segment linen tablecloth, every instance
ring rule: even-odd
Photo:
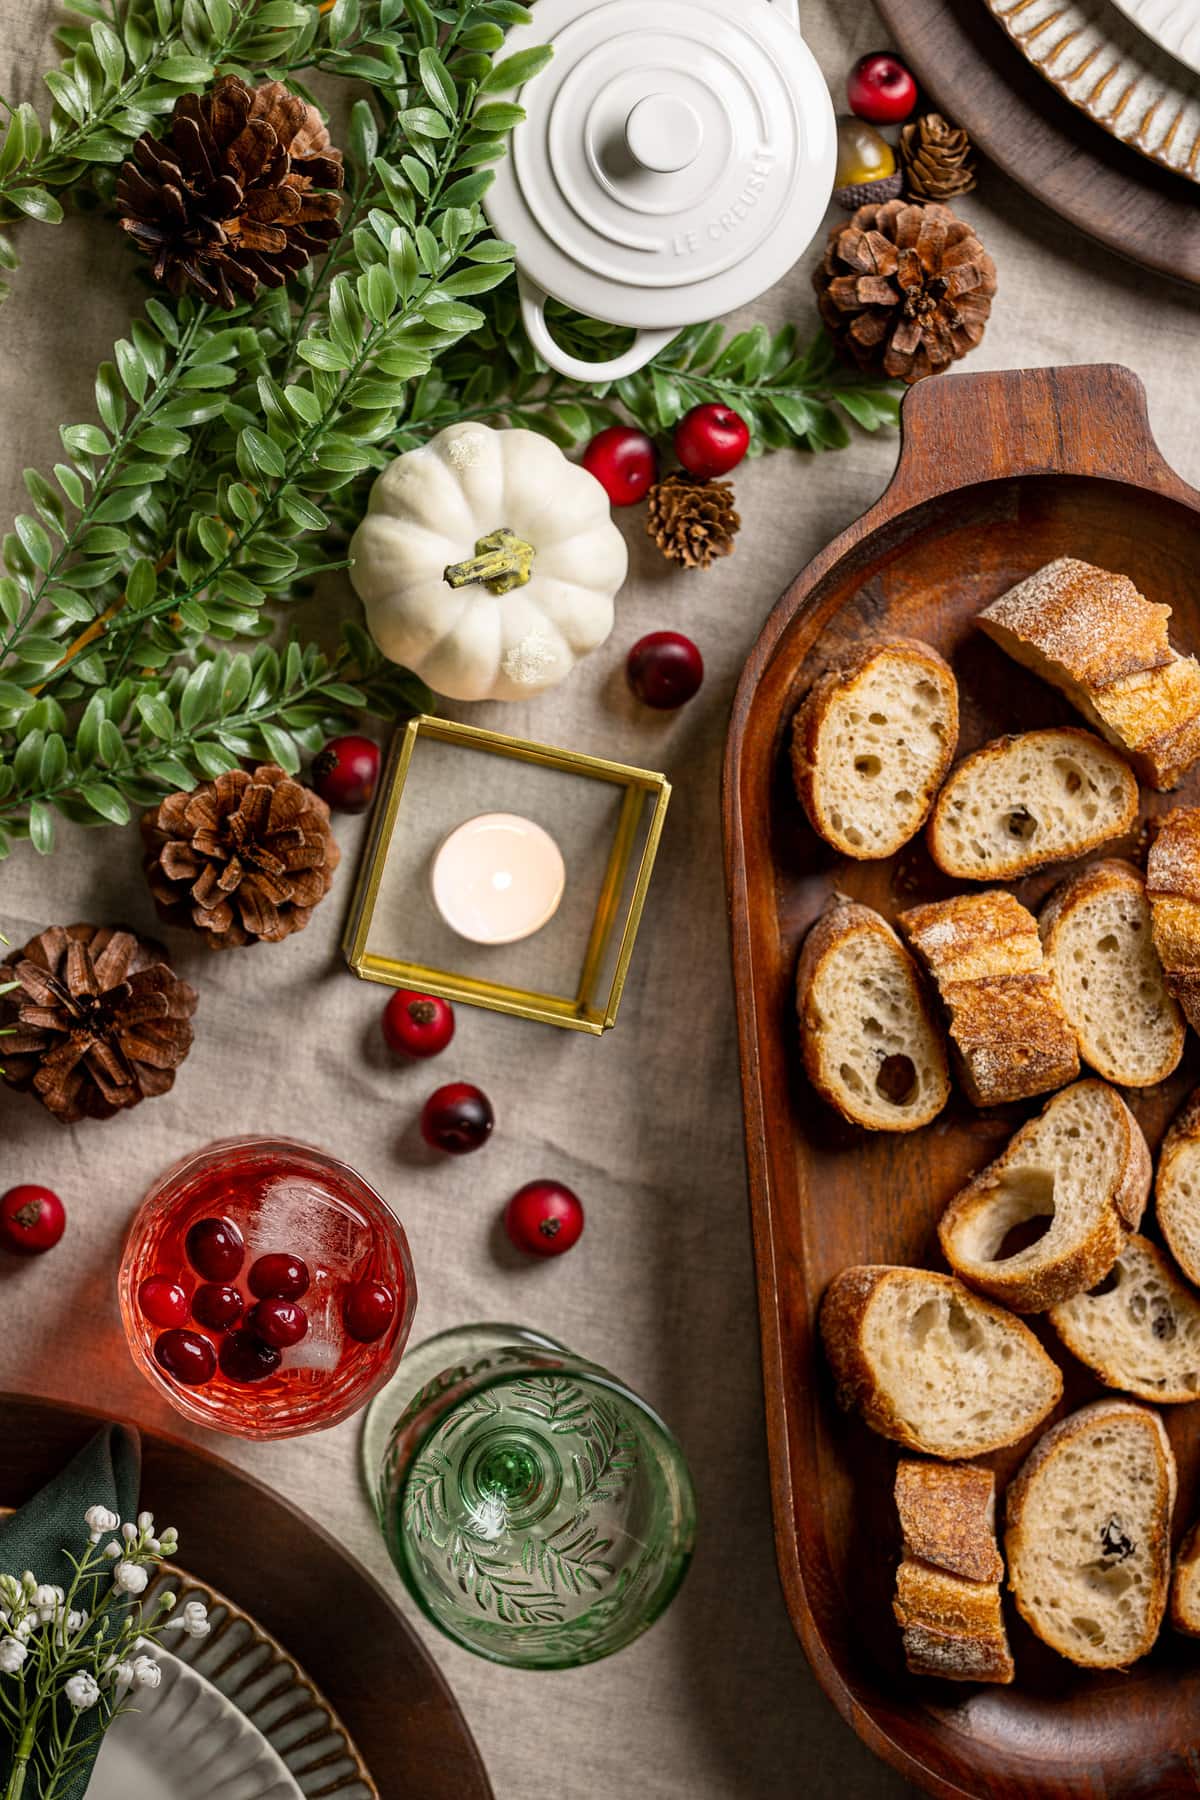
[[[364,823],[338,817],[344,870],[307,931],[281,946],[213,956],[183,934],[170,934],[174,962],[200,990],[196,1045],[171,1095],[106,1124],[63,1129],[25,1098],[0,1093],[0,1186],[36,1179],[61,1192],[71,1217],[62,1247],[0,1280],[0,1385],[85,1402],[176,1432],[187,1429],[134,1370],[121,1341],[112,1277],[129,1214],[152,1177],[181,1153],[218,1136],[264,1129],[318,1142],[351,1160],[394,1204],[410,1234],[421,1290],[416,1336],[483,1317],[528,1322],[604,1363],[644,1392],[676,1428],[695,1472],[702,1518],[697,1561],[673,1610],[625,1654],[581,1671],[533,1676],[474,1661],[415,1620],[456,1690],[503,1800],[557,1792],[579,1800],[637,1793],[649,1800],[748,1800],[899,1795],[907,1786],[869,1755],[819,1692],[785,1617],[773,1560],[719,829],[719,773],[728,707],[739,669],[767,611],[800,565],[879,495],[895,462],[896,436],[856,434],[848,450],[814,457],[784,452],[736,475],[743,529],[735,556],[703,574],[673,573],[645,536],[639,508],[626,518],[632,560],[613,638],[560,689],[525,706],[468,709],[472,721],[666,771],[676,790],[619,1026],[601,1041],[462,1008],[452,1051],[435,1064],[400,1067],[378,1036],[384,992],[349,976],[337,946]],[[984,164],[980,191],[961,203],[998,263],[999,297],[974,368],[1110,359],[1129,362],[1146,381],[1158,442],[1185,477],[1200,483],[1200,439],[1195,422],[1200,314],[1197,297],[1094,247]],[[24,503],[19,471],[57,460],[59,423],[90,418],[93,373],[141,299],[129,251],[102,219],[18,230],[22,266],[0,318],[0,515],[6,523]],[[62,829],[58,854],[43,861],[24,845],[0,870],[0,926],[16,944],[45,924],[85,919],[159,929],[140,875],[137,831]],[[322,1436],[260,1447],[197,1434],[302,1505],[399,1593],[357,1479],[354,1421]],[[504,1200],[527,1178],[560,1177],[585,1198],[588,1230],[569,1257],[537,1267],[507,1251],[497,1222]],[[630,643],[656,628],[682,629],[702,646],[708,676],[698,698],[677,714],[655,716],[631,702],[620,671]],[[498,1129],[481,1155],[433,1162],[414,1151],[414,1117],[430,1088],[451,1077],[478,1081],[495,1102]],[[804,0],[805,27],[839,103],[850,60],[888,41],[870,7],[853,0]],[[0,20],[0,89],[14,102],[35,95],[35,73],[48,62],[52,0],[8,0]],[[783,283],[744,316],[814,328],[810,250]]]

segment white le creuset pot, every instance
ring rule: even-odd
[[[492,229],[516,246],[523,322],[534,347],[553,370],[587,383],[615,379],[641,368],[681,329],[746,304],[779,280],[801,255],[822,221],[835,180],[836,130],[832,101],[814,56],[799,34],[798,0],[538,0],[533,22],[510,31],[505,54],[542,42],[553,45],[554,58],[517,96],[526,111],[484,204]],[[548,295],[591,317],[638,329],[628,352],[606,363],[588,363],[564,353],[547,329],[544,308]]]

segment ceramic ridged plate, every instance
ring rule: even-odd
[[[1191,70],[1200,75],[1200,0],[1114,0],[1114,4],[1147,36]]]
[[[986,0],[988,7],[1026,57],[1053,86],[1107,132],[1164,167],[1200,184],[1200,83],[1136,29],[1109,0]],[[1195,0],[1162,0],[1183,12],[1195,10]]]

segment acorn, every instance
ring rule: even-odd
[[[903,174],[898,170],[894,150],[872,125],[852,115],[842,115],[837,120],[838,151],[833,200],[849,212],[863,205],[900,197],[903,190]]]

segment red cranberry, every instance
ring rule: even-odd
[[[240,1322],[244,1306],[242,1296],[235,1286],[219,1283],[207,1283],[199,1286],[192,1295],[191,1310],[193,1318],[201,1325],[218,1332],[229,1330]]]
[[[265,1379],[276,1372],[281,1360],[280,1351],[248,1330],[239,1329],[226,1336],[222,1341],[219,1353],[220,1370],[227,1379],[241,1385],[249,1385]]]
[[[200,1386],[211,1380],[216,1371],[217,1361],[215,1350],[210,1340],[199,1332],[181,1329],[173,1329],[160,1334],[154,1345],[154,1358],[170,1377],[184,1386]]]
[[[248,1277],[248,1286],[255,1297],[296,1301],[309,1289],[310,1275],[307,1265],[300,1257],[287,1253],[269,1253],[258,1258],[251,1266]]]
[[[371,806],[378,780],[381,760],[380,748],[372,740],[362,736],[348,735],[330,740],[314,759],[311,766],[311,779],[314,790],[333,809],[350,813],[362,813]]]
[[[242,1267],[245,1250],[243,1237],[237,1225],[227,1218],[209,1217],[196,1222],[188,1231],[185,1242],[188,1261],[206,1280],[224,1282],[234,1280]]]
[[[746,454],[750,443],[750,430],[745,420],[729,407],[719,403],[709,403],[695,406],[675,425],[674,449],[685,470],[698,479],[709,481],[727,473],[739,464]]]
[[[66,1215],[62,1202],[54,1192],[40,1185],[22,1184],[9,1189],[0,1200],[0,1246],[12,1252],[23,1255],[38,1255],[54,1247],[61,1238],[65,1229]]]
[[[260,1301],[251,1310],[247,1317],[247,1328],[267,1344],[280,1350],[296,1344],[307,1334],[309,1323],[305,1310],[293,1301],[268,1297]]]
[[[515,1246],[531,1255],[547,1257],[563,1254],[577,1242],[584,1229],[584,1210],[580,1201],[573,1191],[556,1182],[542,1180],[528,1183],[512,1196],[505,1211],[505,1223],[508,1234]]]
[[[704,674],[703,661],[698,647],[684,635],[670,631],[658,631],[643,637],[632,648],[627,659],[627,676],[630,687],[637,698],[650,707],[661,710],[674,709],[689,701],[701,687]]]
[[[386,1333],[395,1315],[397,1303],[395,1294],[387,1285],[371,1280],[362,1280],[351,1285],[343,1296],[343,1318],[347,1334],[357,1341],[365,1343],[374,1342]]]
[[[642,499],[658,477],[658,455],[652,439],[644,432],[635,428],[616,425],[601,430],[589,443],[582,457],[582,464],[603,486],[613,506],[627,506]]]
[[[851,109],[857,116],[874,124],[895,124],[907,119],[917,103],[917,85],[911,73],[899,58],[887,51],[864,54],[855,64],[847,81],[847,94]]]
[[[403,989],[393,994],[385,1007],[382,1023],[383,1034],[390,1049],[395,1053],[420,1058],[432,1057],[442,1052],[454,1037],[455,1017],[452,1006],[444,999]]]
[[[451,1154],[463,1154],[476,1150],[485,1143],[493,1128],[494,1114],[490,1102],[478,1087],[462,1082],[448,1084],[435,1091],[426,1102],[421,1115],[421,1132],[427,1144]]]
[[[162,1276],[151,1276],[141,1283],[138,1292],[139,1311],[153,1324],[165,1328],[182,1326],[187,1322],[189,1311],[186,1291],[180,1284]]]

